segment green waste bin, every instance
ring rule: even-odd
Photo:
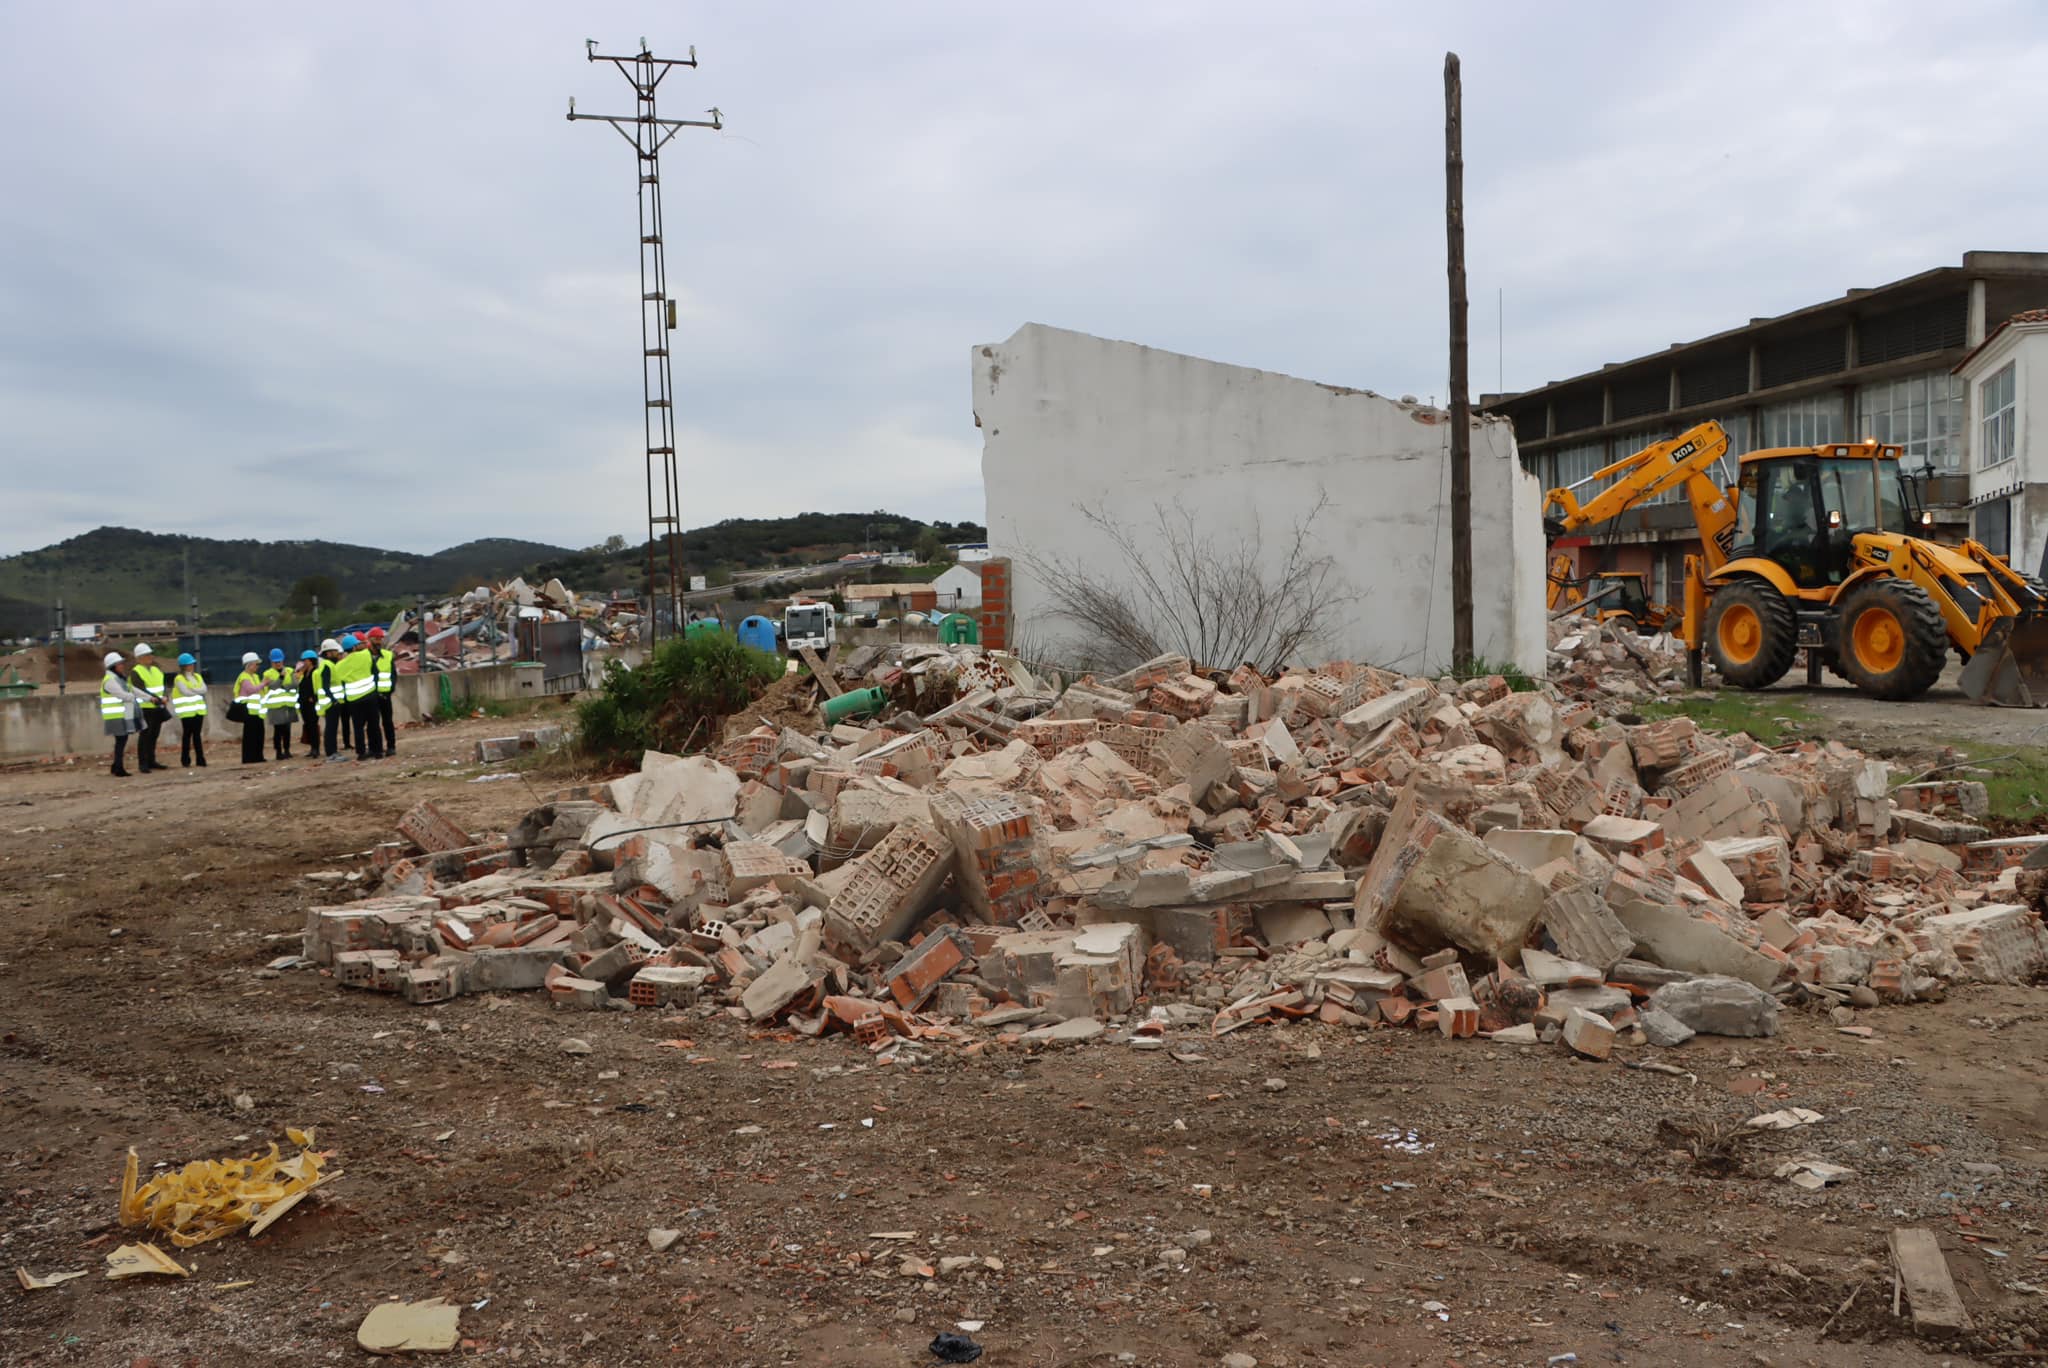
[[[944,644],[979,644],[979,632],[978,621],[974,616],[964,613],[952,613],[942,619],[940,625],[940,641]]]

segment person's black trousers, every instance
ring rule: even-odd
[[[302,723],[300,740],[309,754],[317,758],[321,753],[320,719],[315,704],[302,695],[300,714]]]
[[[346,712],[345,705],[331,704],[324,718],[324,746],[326,755],[330,757],[339,754],[340,744],[349,740],[348,729],[343,726]]]
[[[243,722],[242,747],[242,764],[261,763],[265,762],[264,745],[265,722],[263,718],[252,715]]]
[[[395,755],[395,731],[392,695],[388,693],[374,694],[377,716],[381,723],[384,752],[389,755]]]
[[[375,696],[371,695],[357,700],[350,705],[353,723],[357,732],[357,759],[382,759],[384,755],[382,726],[378,716]]]
[[[145,707],[139,712],[143,728],[138,735],[137,750],[138,768],[144,772],[160,768],[156,759],[156,746],[158,738],[168,714],[164,709]]]
[[[111,772],[116,776],[125,777],[128,773],[124,765],[124,759],[129,735],[125,733],[114,737],[114,745]]]
[[[203,732],[206,719],[203,715],[180,717],[181,731],[181,765],[189,766],[195,762],[201,767],[207,766],[203,744]]]
[[[289,758],[291,753],[290,748],[292,722],[272,724],[272,749],[275,758]]]

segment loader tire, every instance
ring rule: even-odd
[[[1936,682],[1945,663],[1949,644],[1945,623],[1929,595],[1917,585],[1895,578],[1882,578],[1854,589],[1840,606],[1840,671],[1859,691],[1876,698],[1898,701],[1920,697]]]
[[[1745,689],[1764,689],[1777,682],[1789,670],[1797,654],[1797,619],[1791,604],[1767,582],[1745,579],[1714,589],[1704,629],[1707,648],[1717,671],[1726,682]]]

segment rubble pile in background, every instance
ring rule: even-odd
[[[426,652],[422,664],[413,613],[401,613],[389,630],[402,670],[407,663],[430,672],[465,668],[518,659],[517,623],[523,619],[544,622],[580,621],[584,651],[632,643],[638,639],[640,617],[638,600],[579,596],[556,578],[536,589],[517,577],[494,588],[481,586],[426,608]]]
[[[1120,677],[1059,685],[1004,657],[962,647],[871,648],[848,655],[838,682],[883,690],[886,716],[813,735],[766,724],[691,758],[649,752],[636,774],[558,794],[506,833],[472,837],[422,803],[374,855],[382,888],[366,900],[308,910],[305,952],[345,984],[434,1003],[465,993],[534,988],[571,1007],[688,1009],[853,1036],[882,1052],[908,1043],[1073,1042],[1105,1032],[1144,1048],[1181,1029],[1223,1034],[1285,1018],[1559,1045],[1596,1060],[1627,1044],[1679,1045],[1693,1034],[1772,1035],[1781,1005],[1817,1004],[1847,1023],[1856,1007],[1938,996],[1955,981],[2025,982],[2048,966],[2046,838],[1995,839],[1980,784],[1943,778],[1894,787],[1887,766],[1833,742],[1777,748],[1703,732],[1684,716],[1644,722],[1627,712],[1636,691],[1663,687],[1667,660],[1590,624],[1559,643],[1562,686],[1514,693],[1503,678],[1432,682],[1345,662],[1267,680],[1245,667],[1225,676],[1165,657]]]

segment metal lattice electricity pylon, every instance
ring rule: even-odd
[[[682,127],[722,129],[720,110],[712,108],[706,121],[657,118],[656,88],[674,66],[698,66],[694,45],[687,59],[658,59],[643,40],[636,56],[597,54],[595,40],[586,41],[587,60],[611,62],[636,90],[637,112],[633,117],[579,114],[571,98],[567,119],[607,122],[634,147],[637,158],[641,289],[642,366],[648,522],[647,542],[647,638],[650,644],[664,633],[682,630],[684,586],[679,540],[680,498],[669,332],[676,326],[676,308],[667,286],[659,159],[661,149]]]

